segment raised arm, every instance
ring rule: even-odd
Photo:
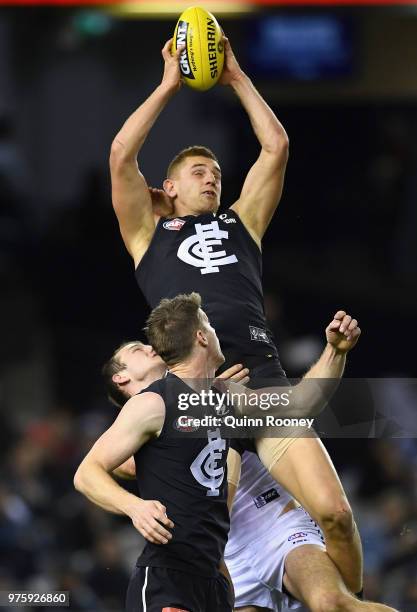
[[[166,543],[171,535],[158,521],[171,528],[173,524],[166,516],[164,507],[158,500],[143,500],[123,489],[110,475],[114,469],[122,464],[162,429],[165,416],[165,406],[161,397],[154,393],[145,393],[133,397],[126,403],[113,424],[97,441],[80,465],[74,477],[74,487],[97,505],[108,511],[129,516],[137,530],[150,541],[157,543]]]
[[[165,63],[162,82],[147,99],[127,120],[114,139],[111,147],[110,160],[113,205],[119,224],[121,234],[126,247],[137,266],[147,249],[155,230],[155,215],[161,214],[160,206],[161,194],[149,189],[145,179],[139,168],[137,158],[149,132],[160,114],[170,99],[178,90],[181,84],[179,66],[179,55],[183,47],[179,47],[175,55],[171,56],[170,49],[171,42],[169,39],[162,50],[162,55]],[[153,202],[156,202],[156,208],[153,208]]]
[[[346,361],[346,354],[356,345],[361,332],[357,320],[353,318],[344,311],[338,311],[326,329],[326,337],[327,343],[319,359],[309,370],[300,382],[292,387],[284,386],[270,386],[254,390],[232,382],[223,383],[237,400],[233,402],[238,411],[248,416],[259,416],[268,414],[282,418],[296,417],[301,418],[314,417],[321,412],[336,389],[343,374]],[[277,394],[281,397],[281,401],[277,404]],[[255,394],[260,400],[255,401]],[[265,399],[261,405],[261,398]]]
[[[259,246],[279,202],[282,194],[285,171],[288,158],[288,137],[283,127],[271,109],[256,89],[249,78],[241,69],[233,53],[229,41],[225,37],[225,65],[220,82],[231,86],[239,98],[248,115],[257,138],[261,146],[261,151],[257,160],[248,173],[239,198],[231,207],[238,215],[252,236]]]

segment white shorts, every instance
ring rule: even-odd
[[[289,511],[276,519],[267,535],[253,540],[250,544],[226,557],[225,560],[233,582],[235,591],[235,608],[251,605],[268,608],[278,612],[286,608],[290,609],[299,608],[302,604],[282,591],[286,555],[297,547],[309,544],[314,544],[325,550],[324,538],[322,532],[318,526],[304,509],[300,507]]]

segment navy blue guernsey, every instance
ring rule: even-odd
[[[182,414],[178,409],[178,397],[181,392],[189,394],[192,390],[182,380],[169,373],[165,378],[155,382],[142,392],[153,392],[159,394],[165,402],[166,412],[164,424],[159,436],[146,443],[135,455],[136,471],[140,498],[160,501],[166,508],[167,516],[174,522],[173,537],[167,544],[154,545],[148,541],[137,562],[137,566],[163,567],[184,571],[206,577],[217,577],[219,564],[222,559],[229,529],[229,515],[227,507],[227,467],[226,463],[229,441],[223,438],[219,429],[213,428],[204,430],[199,438],[173,435],[175,424],[180,414],[197,415],[199,407]]]
[[[242,361],[248,356],[258,357],[260,362],[267,357],[277,357],[277,351],[270,331],[267,327],[263,305],[261,252],[236,213],[230,209],[216,217],[211,213],[195,216],[188,216],[171,219],[160,219],[148,249],[136,270],[136,279],[150,307],[154,308],[162,298],[171,298],[181,293],[199,292],[202,297],[202,305],[218,335],[228,365]]]

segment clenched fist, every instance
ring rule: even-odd
[[[326,336],[328,343],[334,347],[339,353],[346,353],[355,346],[359,338],[361,331],[358,325],[358,321],[354,319],[344,311],[338,311],[331,322],[326,329]]]

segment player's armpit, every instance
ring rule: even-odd
[[[124,158],[122,145],[119,145],[114,141],[110,157],[110,164],[112,188],[112,202],[119,224],[120,231],[126,248],[137,266],[147,249],[155,231],[155,222],[151,196],[145,179],[139,170],[136,159]]]
[[[239,198],[231,207],[238,215],[248,231],[259,246],[281,198],[284,182],[285,172],[288,155],[288,148],[284,146],[275,152],[269,152],[262,150],[259,157],[248,173]]]

